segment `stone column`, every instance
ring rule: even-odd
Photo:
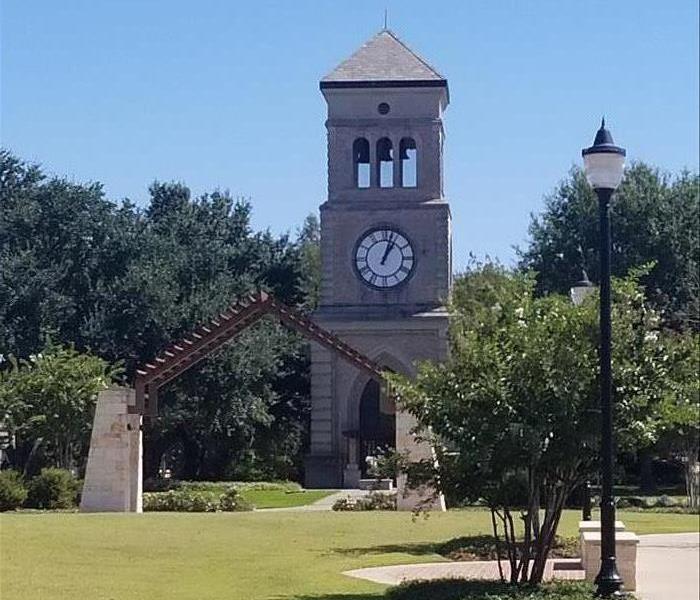
[[[446,511],[444,496],[437,493],[432,487],[424,486],[414,489],[409,488],[407,484],[407,476],[402,473],[397,476],[397,509],[408,511],[420,507],[426,510],[439,511]],[[409,461],[415,462],[425,459],[435,460],[433,449],[425,442],[417,441],[412,431],[416,424],[415,419],[412,415],[397,409],[396,418],[396,449],[399,454],[408,456]]]
[[[142,512],[142,448],[141,415],[130,413],[135,408],[135,391],[129,388],[114,387],[99,393],[96,407],[87,465],[80,507],[80,512]]]
[[[357,462],[358,458],[358,439],[353,436],[347,436],[347,463],[344,470],[344,476],[343,487],[347,489],[356,489],[360,487],[361,472]]]

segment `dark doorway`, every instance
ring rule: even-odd
[[[368,477],[368,456],[379,456],[390,450],[395,450],[395,410],[393,402],[383,396],[380,384],[374,380],[369,380],[364,389],[360,401],[360,424],[359,465],[361,473],[364,478]]]

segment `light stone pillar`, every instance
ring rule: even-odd
[[[415,462],[426,459],[435,460],[434,451],[427,442],[418,442],[412,431],[416,424],[415,418],[408,413],[397,409],[396,418],[396,449],[399,454],[407,457],[409,461]],[[407,476],[402,473],[397,476],[397,509],[407,511],[421,508],[425,510],[440,511],[446,511],[444,496],[436,492],[433,488],[426,486],[421,486],[415,489],[409,488],[407,484]]]
[[[135,390],[128,388],[114,387],[99,393],[97,401],[87,465],[80,506],[80,512],[142,512],[142,448],[141,415],[129,413],[129,408],[135,408]]]

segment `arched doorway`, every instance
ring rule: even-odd
[[[387,397],[380,384],[375,380],[369,380],[364,387],[359,404],[359,454],[358,461],[361,474],[364,479],[371,475],[368,472],[368,457],[379,456],[390,450],[395,450],[396,425],[395,418],[395,406],[393,401]]]

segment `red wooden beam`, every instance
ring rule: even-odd
[[[180,341],[172,344],[152,361],[137,367],[135,380],[136,400],[136,409],[140,414],[157,415],[157,389],[174,379],[266,315],[270,314],[278,318],[281,323],[336,354],[373,378],[383,382],[383,368],[379,365],[343,341],[335,334],[319,326],[303,314],[275,300],[266,293],[261,291],[231,306],[206,324],[200,326]]]

